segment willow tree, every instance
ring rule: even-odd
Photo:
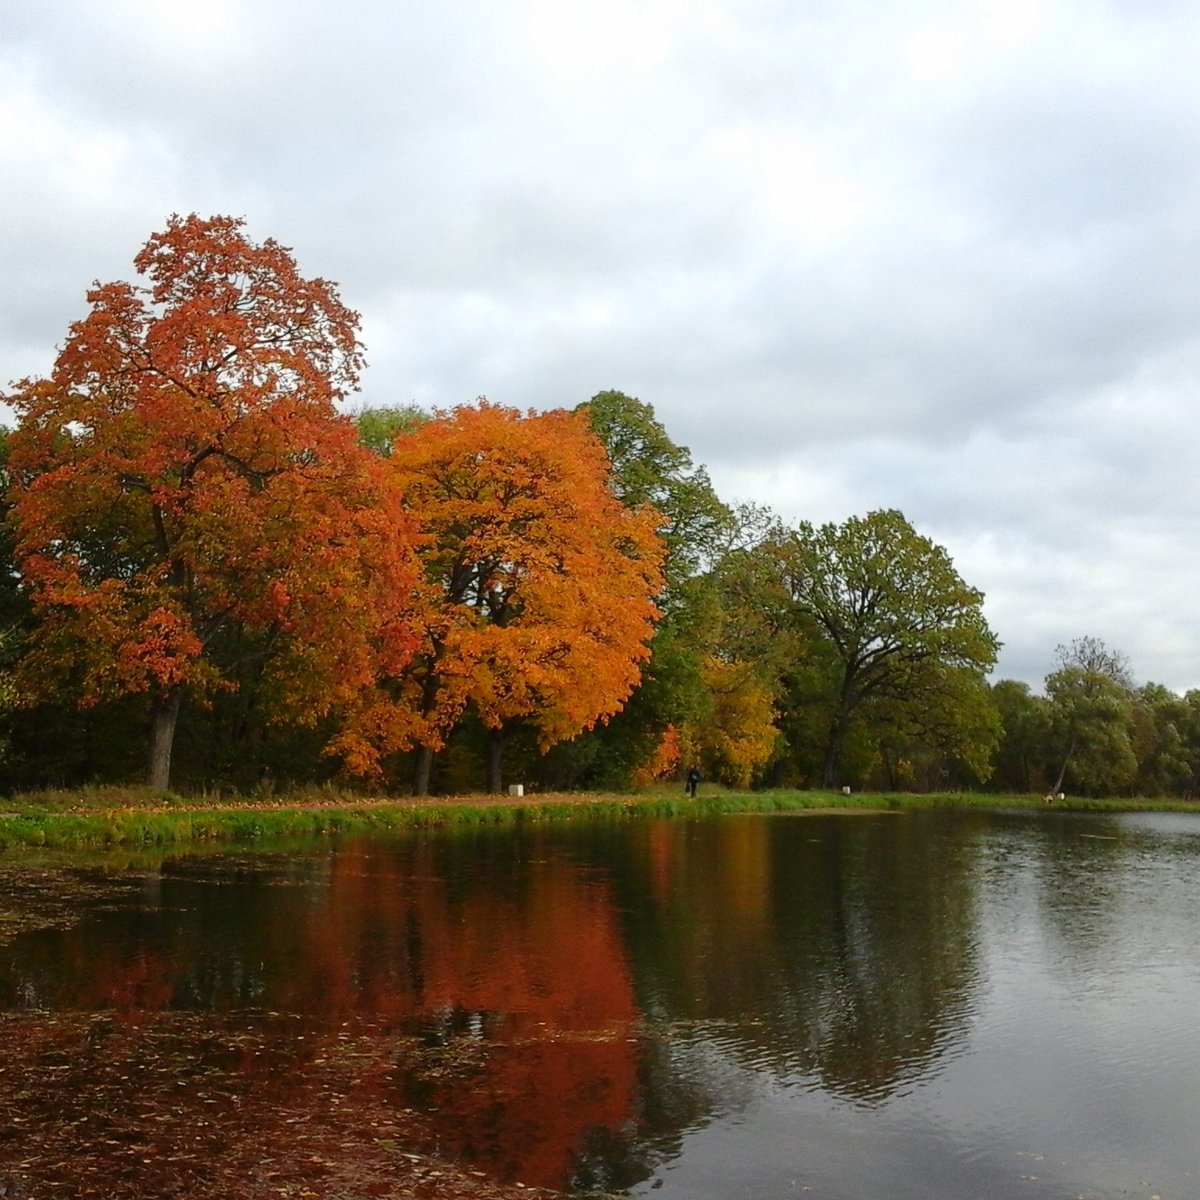
[[[1049,704],[1050,735],[1058,756],[1058,771],[1049,791],[1056,795],[1070,777],[1079,790],[1094,794],[1113,793],[1127,786],[1136,776],[1138,764],[1133,748],[1134,684],[1128,659],[1121,652],[1110,650],[1102,640],[1088,636],[1056,648],[1057,669],[1046,676],[1045,689]]]

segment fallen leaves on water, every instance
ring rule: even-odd
[[[504,1200],[553,1194],[491,1180],[468,1167],[414,1151],[430,1142],[424,1116],[401,1103],[396,1076],[428,1052],[404,1035],[375,1026],[320,1030],[285,1015],[225,1016],[174,1012],[125,1021],[113,1014],[7,1014],[0,1017],[0,1196],[19,1200],[53,1194],[112,1200],[185,1197],[189,1200],[261,1200],[284,1197],[324,1200]]]

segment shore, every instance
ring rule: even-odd
[[[954,792],[924,794],[781,790],[738,792],[712,788],[692,799],[673,786],[639,793],[546,793],[516,797],[479,794],[447,797],[375,797],[333,790],[250,797],[219,795],[184,796],[133,788],[105,788],[37,793],[0,800],[0,851],[13,852],[25,847],[83,848],[168,846],[196,842],[256,842],[269,839],[469,825],[576,819],[615,819],[731,815],[741,813],[807,813],[899,811],[922,808],[1048,808],[1043,797]],[[1051,806],[1060,811],[1196,811],[1196,804],[1160,799],[1092,799],[1068,797]]]

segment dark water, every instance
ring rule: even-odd
[[[1200,817],[918,813],[572,825],[434,834],[277,852],[181,858],[123,873],[85,871],[77,921],[18,934],[0,949],[0,1009],[5,1015],[107,1013],[127,1022],[155,1014],[276,1029],[292,1049],[269,1064],[271,1094],[284,1098],[310,1067],[292,1052],[298,1044],[337,1045],[364,1078],[340,1100],[423,1114],[424,1149],[501,1179],[549,1188],[692,1200],[812,1195],[837,1200],[1053,1200],[1200,1197],[1200,1048]],[[368,1049],[405,1038],[428,1051],[419,1068],[406,1058],[367,1079]],[[246,1087],[265,1085],[243,1064]]]

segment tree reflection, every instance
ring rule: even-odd
[[[936,823],[909,816],[728,822],[696,827],[667,822],[643,832],[640,847],[655,899],[647,921],[634,932],[640,984],[653,1007],[672,1021],[721,1022],[721,1041],[756,1069],[768,1069],[783,1079],[814,1078],[831,1091],[859,1101],[880,1100],[930,1067],[961,1029],[976,973],[976,940],[971,840],[939,838]]]
[[[632,980],[608,886],[558,855],[527,866],[497,862],[495,872],[462,869],[461,847],[434,839],[385,848],[354,842],[301,869],[269,860],[260,872],[179,863],[163,872],[157,905],[23,940],[12,961],[0,967],[0,995],[10,1008],[113,1012],[126,1024],[148,1023],[163,1009],[304,1015],[305,1030],[293,1034],[284,1071],[267,1070],[260,1037],[252,1039],[253,1053],[208,1063],[210,1069],[235,1073],[239,1090],[270,1089],[275,1106],[312,1087],[311,1076],[353,1053],[378,1065],[380,1043],[394,1045],[389,1073],[354,1101],[374,1106],[382,1086],[397,1113],[420,1108],[423,1122],[413,1140],[433,1155],[478,1165],[497,1178],[553,1188],[566,1184],[590,1143],[620,1138],[633,1121],[637,1095],[636,1011]]]
[[[388,1127],[402,1128],[406,1146],[507,1180],[553,1189],[618,1190],[644,1178],[697,1125],[737,1102],[710,1064],[733,1060],[745,1077],[821,1088],[856,1103],[875,1104],[934,1069],[960,1035],[975,979],[974,843],[968,818],[950,836],[936,817],[904,816],[653,822],[348,842],[324,854],[178,860],[130,899],[69,930],[24,935],[0,965],[0,1001],[10,1009],[111,1013],[161,1046],[179,1015],[257,1031],[245,1040],[223,1035],[202,1068],[225,1080],[223,1095],[254,1097],[256,1137],[289,1139],[271,1112],[296,1113],[334,1094],[338,1127],[386,1144]],[[361,1162],[383,1162],[383,1152],[359,1150]],[[285,1045],[271,1046],[272,1031],[287,1029]]]

